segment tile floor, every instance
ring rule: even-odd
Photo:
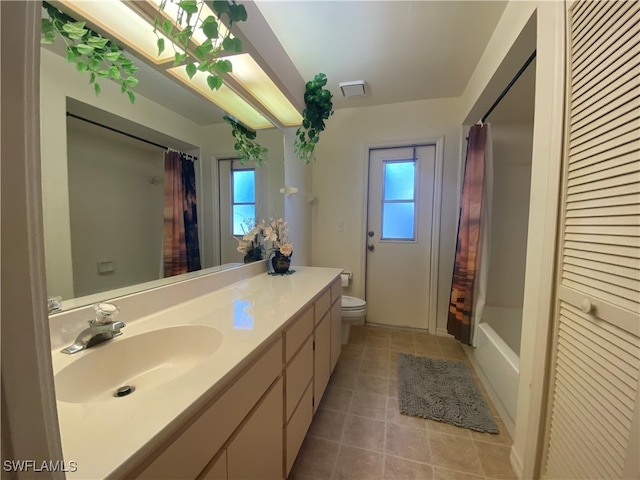
[[[340,358],[290,475],[289,479],[421,479],[454,480],[515,479],[509,460],[511,439],[458,342],[451,339],[397,329],[368,326],[351,328],[350,344],[344,345]],[[484,434],[442,423],[399,414],[397,395],[397,352],[403,352],[445,359],[462,360],[468,364],[500,429],[500,435]]]

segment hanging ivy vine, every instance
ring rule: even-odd
[[[101,90],[100,79],[111,79],[120,83],[122,93],[127,94],[131,103],[135,103],[135,96],[132,90],[138,83],[138,79],[133,75],[138,69],[130,59],[126,57],[118,45],[87,27],[85,22],[79,22],[46,2],[42,2],[48,17],[42,19],[41,36],[41,43],[53,44],[59,36],[66,45],[66,54],[67,62],[74,63],[79,73],[89,73],[89,83],[93,85],[96,95],[100,94]]]
[[[204,0],[182,0],[175,3],[178,10],[176,23],[161,16],[156,17],[154,23],[154,31],[158,37],[157,42],[158,54],[162,53],[166,48],[164,39],[160,36],[159,31],[171,40],[174,50],[174,66],[185,65],[186,72],[190,79],[199,71],[208,73],[207,84],[213,90],[219,89],[223,83],[222,75],[232,72],[232,64],[229,60],[218,58],[221,53],[233,54],[242,52],[242,43],[240,39],[231,36],[231,27],[235,23],[247,20],[247,13],[244,6],[233,1],[221,0],[214,0],[211,5],[214,14],[202,19],[203,13]],[[207,40],[195,47],[192,38],[197,29],[201,29]],[[164,10],[168,0],[163,0],[159,7],[160,11]],[[228,29],[223,28],[225,20],[228,25]]]
[[[296,131],[295,152],[297,155],[305,164],[309,164],[313,160],[315,160],[315,145],[318,143],[320,134],[325,128],[325,121],[334,113],[331,92],[324,88],[327,82],[327,76],[323,73],[318,73],[311,81],[307,82],[304,97],[306,107],[302,113],[303,119],[302,126]]]
[[[268,149],[255,142],[257,135],[255,131],[250,130],[228,115],[226,115],[222,118],[232,127],[232,134],[236,140],[234,147],[243,166],[248,161],[253,162],[257,166],[268,163]]]

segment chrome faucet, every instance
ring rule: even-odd
[[[102,342],[109,340],[122,334],[120,330],[126,326],[122,321],[114,321],[114,317],[119,313],[119,307],[113,304],[103,302],[95,305],[96,316],[95,320],[88,320],[89,327],[82,331],[77,337],[73,344],[63,349],[61,353],[73,354]]]

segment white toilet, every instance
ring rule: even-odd
[[[366,301],[362,299],[344,295],[342,297],[342,343],[343,345],[348,343],[350,330],[351,325],[363,325],[366,313]]]

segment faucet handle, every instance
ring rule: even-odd
[[[115,318],[118,314],[120,310],[119,307],[114,304],[109,303],[105,302],[101,302],[94,305],[94,309],[96,313],[96,317],[95,321],[99,324],[106,324],[113,323]]]

